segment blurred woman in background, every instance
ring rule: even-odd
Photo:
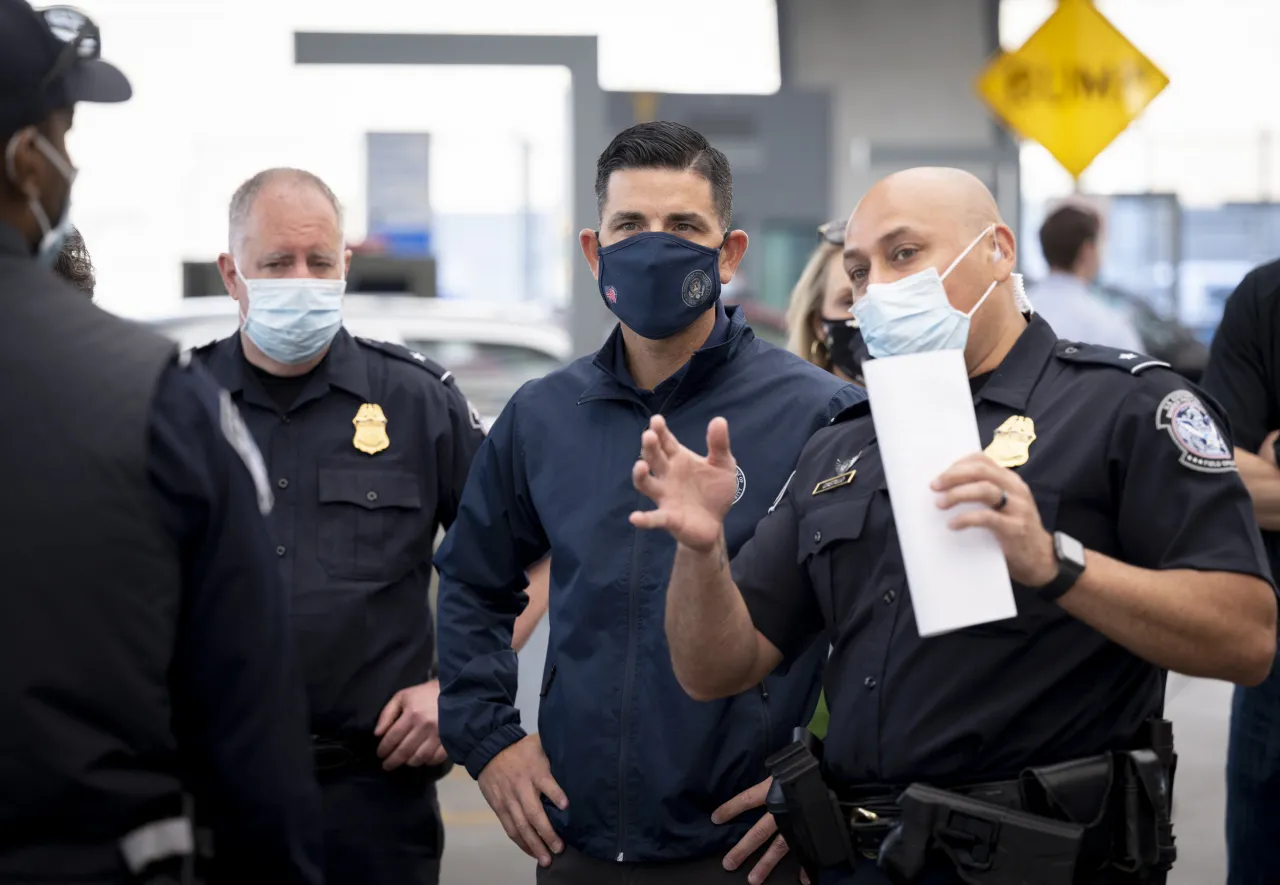
[[[818,228],[820,241],[794,288],[787,311],[788,345],[792,352],[848,381],[863,386],[861,365],[869,357],[861,332],[851,314],[852,284],[843,266],[842,257],[845,222],[837,219]]]

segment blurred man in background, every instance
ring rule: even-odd
[[[318,884],[319,800],[308,764],[303,700],[290,663],[286,600],[276,572],[262,515],[272,504],[261,460],[234,407],[203,371],[177,358],[173,343],[100,310],[51,272],[65,241],[74,170],[65,142],[77,101],[119,102],[130,98],[131,86],[120,72],[99,59],[100,37],[94,24],[67,6],[36,13],[22,0],[0,0],[0,390],[10,425],[0,439],[4,494],[0,499],[0,724],[0,882],[124,883],[152,875],[187,876],[193,861],[193,817],[187,796],[194,793],[197,815],[213,827],[217,873],[224,882]]]
[[[1143,345],[1129,317],[1120,309],[1109,304],[1091,289],[1099,274],[1101,265],[1100,244],[1101,218],[1095,211],[1085,206],[1065,205],[1049,214],[1040,228],[1040,243],[1051,274],[1029,293],[1033,307],[1063,340],[1104,345],[1128,351],[1143,352]]]
[[[1277,441],[1280,437],[1280,260],[1258,268],[1248,274],[1226,302],[1221,322],[1215,334],[1203,382],[1205,389],[1216,397],[1230,417],[1237,465],[1250,494],[1273,574],[1280,574],[1280,469],[1277,465]],[[1274,669],[1261,686],[1235,689],[1227,765],[1227,832],[1229,885],[1264,885],[1275,881],[1280,873],[1275,851],[1280,840],[1280,669]]]
[[[96,280],[93,264],[80,231],[73,226],[70,230],[53,266],[54,273],[88,296],[93,299]]]

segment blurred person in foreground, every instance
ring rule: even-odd
[[[69,230],[65,241],[52,267],[53,272],[81,292],[93,299],[96,280],[94,268],[83,238],[79,230],[72,225]]]
[[[1251,509],[1214,406],[1166,366],[1136,364],[1127,352],[1060,341],[1043,318],[1022,311],[1013,277],[1015,241],[984,184],[955,169],[912,169],[883,179],[866,194],[847,225],[843,261],[855,288],[853,308],[875,359],[954,350],[963,353],[984,451],[964,457],[927,484],[954,531],[988,531],[1003,551],[1017,598],[1017,617],[923,638],[918,633],[886,477],[868,404],[858,403],[813,437],[777,502],[730,565],[721,524],[734,494],[735,460],[723,417],[705,426],[706,457],[678,443],[673,426],[656,416],[642,439],[643,459],[632,472],[636,487],[658,506],[631,514],[632,525],[669,534],[679,542],[664,612],[675,674],[692,698],[708,700],[740,692],[827,633],[834,647],[824,684],[832,716],[822,762],[826,783],[838,794],[855,849],[842,864],[823,864],[819,882],[873,885],[890,881],[873,857],[902,881],[944,885],[980,882],[1126,884],[1163,881],[1174,857],[1168,807],[1173,748],[1162,712],[1166,670],[1257,685],[1276,653],[1276,598]]]
[[[1101,269],[1101,218],[1092,208],[1076,205],[1064,205],[1047,216],[1039,232],[1040,244],[1050,272],[1047,278],[1036,285],[1028,295],[1035,308],[1063,340],[1108,346],[1143,354],[1143,344],[1132,322],[1123,310],[1109,304],[1092,289]]]
[[[273,167],[246,180],[231,198],[228,215],[228,251],[217,259],[226,288],[239,307],[240,331],[194,351],[238,406],[265,459],[278,504],[270,518],[278,569],[290,594],[293,629],[307,686],[314,765],[323,796],[325,878],[328,885],[435,885],[445,840],[434,783],[449,770],[438,732],[438,697],[429,591],[433,542],[440,527],[452,524],[474,454],[484,437],[480,419],[447,370],[403,346],[355,337],[344,326],[342,309],[351,254],[345,247],[341,207],[331,189],[317,176],[303,170]]]
[[[212,871],[221,882],[318,884],[319,799],[308,762],[303,698],[291,665],[286,598],[275,570],[263,514],[272,504],[260,457],[231,402],[202,370],[179,358],[172,342],[101,311],[51,271],[64,244],[75,169],[64,142],[78,101],[127,101],[132,90],[120,71],[100,60],[100,35],[91,21],[66,6],[35,13],[23,0],[0,0],[0,359],[3,400],[13,423],[0,440],[3,487],[0,544],[0,787],[0,882],[126,883],[166,876],[189,882],[194,858],[193,815],[212,828],[216,854]]]
[[[845,405],[863,398],[857,389],[754,336],[738,308],[724,308],[720,297],[747,249],[747,235],[731,226],[732,181],[727,159],[700,134],[681,124],[653,121],[620,132],[596,161],[597,228],[580,232],[581,249],[618,324],[602,349],[521,388],[498,418],[477,457],[455,521],[438,552],[442,734],[446,747],[471,773],[511,839],[539,863],[537,881],[549,884],[762,882],[780,864],[773,878],[794,883],[798,870],[762,806],[768,786],[763,760],[812,717],[827,645],[816,642],[787,669],[765,674],[734,697],[703,705],[689,700],[674,678],[662,628],[663,592],[676,546],[670,539],[635,531],[626,521],[637,500],[629,479],[638,435],[655,413],[688,431],[726,413],[744,429],[726,531],[730,550],[742,544],[771,504],[805,441]],[[528,734],[515,707],[518,662],[510,649],[512,625],[525,604],[525,568],[551,553],[549,639],[537,734]]]
[[[788,347],[793,353],[849,382],[864,386],[861,370],[862,364],[869,356],[857,321],[850,312],[853,289],[841,259],[845,220],[827,222],[819,228],[819,244],[812,254],[793,290],[787,312]]]
[[[1252,497],[1252,503],[1273,574],[1280,574],[1280,470],[1277,466],[1277,442],[1280,438],[1280,264],[1279,260],[1252,270],[1227,300],[1220,325],[1214,336],[1202,385],[1219,400],[1230,417],[1239,472]],[[1265,682],[1259,686],[1237,688],[1234,695],[1227,764],[1227,845],[1229,885],[1262,885],[1276,881],[1280,871],[1276,853],[1280,838],[1280,668],[1274,668]]]

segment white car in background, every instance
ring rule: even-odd
[[[343,302],[344,325],[353,335],[400,344],[423,354],[452,372],[459,386],[489,426],[521,385],[566,364],[572,357],[570,336],[549,309],[535,305],[464,302],[405,296],[351,294]],[[236,302],[227,296],[185,298],[178,313],[143,322],[174,340],[184,349],[200,346],[235,333],[239,322]]]

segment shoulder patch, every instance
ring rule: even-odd
[[[220,409],[220,424],[223,435],[245,464],[255,485],[260,512],[264,517],[271,512],[274,502],[266,467],[260,452],[229,393],[225,390],[219,390]]]
[[[1055,347],[1055,354],[1059,359],[1069,362],[1108,366],[1126,371],[1132,375],[1136,375],[1148,369],[1157,367],[1170,368],[1170,364],[1139,353],[1105,346],[1065,341],[1059,341]]]
[[[1192,391],[1180,389],[1167,394],[1156,408],[1155,423],[1157,430],[1165,430],[1180,451],[1179,462],[1189,469],[1212,474],[1231,472],[1237,469],[1232,448],[1223,435],[1209,408]]]

